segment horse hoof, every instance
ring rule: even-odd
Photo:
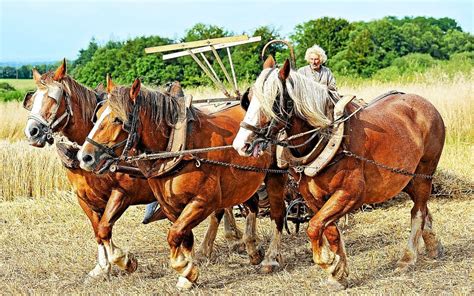
[[[108,274],[92,275],[88,274],[84,279],[84,284],[92,284],[98,282],[108,281],[110,279]]]
[[[272,273],[279,270],[280,268],[280,264],[276,261],[271,262],[267,262],[263,261],[261,265],[261,272],[267,274]]]
[[[263,249],[259,248],[258,248],[256,253],[252,255],[249,254],[250,259],[250,263],[253,265],[257,265],[261,263],[263,261],[265,253]]]
[[[439,243],[436,248],[427,252],[427,256],[432,259],[437,259],[443,256],[444,252],[444,248],[441,243]]]
[[[242,242],[236,242],[232,244],[231,244],[230,248],[232,252],[235,252],[239,254],[242,254],[246,252],[246,247],[244,243]]]
[[[331,277],[329,277],[326,283],[326,287],[331,291],[339,291],[344,290],[348,287],[348,283],[346,279],[344,278],[340,280],[336,280],[335,278]]]
[[[180,276],[176,285],[176,287],[180,290],[190,290],[193,286],[194,284],[185,277]]]
[[[401,261],[399,261],[398,263],[397,261],[397,266],[394,272],[397,273],[405,273],[409,271],[414,265],[413,263],[409,263]]]
[[[133,254],[129,254],[129,260],[126,266],[126,269],[125,269],[128,273],[132,273],[136,271],[138,266],[138,262],[136,258]]]

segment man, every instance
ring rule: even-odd
[[[315,81],[327,86],[331,99],[334,104],[339,100],[339,95],[337,92],[336,81],[330,69],[321,65],[326,62],[327,58],[325,52],[322,48],[317,45],[315,45],[307,49],[305,56],[305,60],[310,64],[303,67],[298,70],[299,73],[311,78]]]

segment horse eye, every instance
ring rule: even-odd
[[[113,121],[113,123],[118,124],[123,124],[123,121],[117,117],[115,117]]]

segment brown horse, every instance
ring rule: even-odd
[[[307,233],[311,241],[314,262],[329,273],[329,286],[333,288],[343,288],[347,286],[347,262],[344,244],[336,223],[339,218],[366,203],[377,203],[386,201],[402,191],[408,193],[414,203],[411,213],[411,233],[407,247],[398,263],[398,270],[405,270],[416,261],[418,244],[423,237],[428,256],[435,258],[441,254],[442,247],[432,228],[432,219],[427,207],[427,202],[430,196],[432,182],[431,177],[435,171],[444,146],[445,130],[442,118],[433,105],[423,98],[412,94],[392,94],[378,101],[352,116],[346,123],[346,129],[340,152],[333,164],[312,177],[294,172],[297,178],[301,177],[299,188],[308,206],[316,213],[309,223]],[[284,128],[289,136],[312,130],[318,127],[322,130],[322,134],[330,132],[331,121],[325,111],[330,101],[325,87],[290,69],[288,60],[280,70],[276,70],[273,58],[269,57],[264,65],[264,69],[256,81],[249,96],[250,101],[247,113],[233,144],[234,148],[243,156],[258,155],[259,146],[251,144],[257,139],[254,132],[267,127],[271,121],[275,127],[274,131]],[[310,141],[311,133],[290,143],[296,145],[311,141],[307,144],[293,150],[295,155],[306,155],[311,151],[318,139]],[[353,112],[356,108],[351,106],[346,111]]]
[[[173,223],[168,235],[171,265],[180,275],[177,285],[180,288],[190,288],[198,279],[198,269],[193,260],[193,236],[192,229],[200,223],[214,211],[242,203],[249,199],[256,191],[265,179],[271,204],[271,217],[278,223],[263,265],[270,269],[281,261],[280,248],[281,232],[283,224],[284,210],[283,188],[285,179],[284,175],[271,176],[261,171],[247,171],[233,167],[211,164],[193,157],[185,159],[179,171],[167,176],[148,179],[149,184],[158,199],[166,215]],[[88,136],[94,141],[110,146],[119,142],[128,134],[123,131],[122,126],[133,126],[138,122],[137,131],[129,131],[137,135],[134,145],[140,151],[166,151],[168,136],[175,125],[178,112],[175,101],[159,92],[143,89],[138,78],[131,87],[116,86],[108,79],[107,88],[109,95],[109,107],[102,112],[93,130]],[[190,123],[191,132],[187,133],[187,149],[221,146],[232,142],[244,113],[241,107],[237,106],[214,114],[208,114],[192,108],[195,120]],[[271,154],[267,153],[258,159],[250,159],[239,156],[234,150],[210,151],[198,156],[206,159],[244,166],[250,166],[266,169],[272,164]],[[106,155],[98,151],[97,146],[86,142],[80,152],[81,167],[92,171],[100,168]],[[253,263],[259,263],[262,258],[255,245],[255,223],[246,226],[245,240],[247,249]],[[250,213],[247,218],[254,222],[255,213]]]
[[[130,272],[136,271],[137,262],[133,254],[124,252],[112,242],[112,233],[113,225],[130,205],[145,204],[157,201],[146,180],[128,177],[128,175],[119,173],[99,176],[71,165],[67,169],[67,175],[77,195],[79,203],[91,222],[98,245],[97,265],[88,274],[88,278],[108,277],[111,270],[111,264],[115,264],[120,268]],[[66,74],[66,62],[64,61],[55,72],[50,72],[40,75],[34,68],[33,77],[38,89],[35,93],[26,97],[23,105],[31,111],[25,129],[25,133],[31,145],[38,147],[44,147],[47,142],[51,142],[51,132],[59,133],[70,142],[81,145],[93,126],[91,119],[99,99],[96,93],[83,86]],[[233,238],[239,230],[232,227],[234,223],[231,216],[226,226],[226,237]],[[76,156],[68,153],[64,153],[70,160]],[[212,246],[212,242],[205,243]]]

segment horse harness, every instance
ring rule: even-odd
[[[240,126],[255,133],[257,136],[249,146],[248,150],[252,151],[256,145],[263,145],[264,148],[269,143],[277,145],[277,159],[279,168],[291,168],[293,172],[299,174],[301,180],[301,174],[303,173],[308,176],[313,177],[325,168],[334,164],[346,156],[370,163],[391,172],[408,176],[429,179],[433,179],[432,175],[413,173],[401,168],[394,168],[359,155],[340,147],[342,140],[344,128],[344,122],[349,120],[354,115],[386,97],[390,95],[405,93],[393,90],[377,97],[369,103],[362,103],[358,102],[359,107],[350,114],[344,114],[345,106],[353,100],[355,96],[350,97],[344,102],[340,102],[346,98],[343,98],[336,104],[334,117],[335,119],[327,128],[333,128],[333,132],[329,135],[330,139],[326,139],[324,134],[316,145],[308,155],[298,158],[293,157],[289,149],[301,147],[311,142],[316,136],[321,134],[321,128],[316,128],[310,131],[305,132],[287,137],[286,134],[281,134],[288,126],[288,119],[294,114],[293,104],[288,104],[289,100],[283,100],[287,103],[282,102],[286,92],[286,87],[283,87],[284,93],[280,95],[280,100],[275,100],[273,109],[279,109],[277,115],[282,121],[284,120],[285,126],[279,129],[280,137],[276,137],[272,130],[273,126],[276,126],[278,119],[273,118],[267,127],[256,127],[245,122],[241,122]],[[297,145],[290,145],[288,141],[308,134],[312,132],[314,134],[302,143]],[[290,156],[289,158],[296,161],[284,163],[285,159],[279,159],[279,155]],[[265,82],[270,74],[275,68],[268,72],[263,82]],[[338,103],[344,104],[338,107]]]
[[[69,85],[56,82],[52,92],[50,93],[48,87],[48,96],[55,100],[56,105],[51,114],[49,122],[39,115],[35,114],[29,114],[28,119],[34,120],[42,125],[42,129],[46,136],[49,144],[56,143],[57,152],[64,167],[71,169],[75,169],[79,168],[79,162],[77,158],[77,154],[81,147],[78,143],[71,141],[66,137],[58,134],[55,130],[62,121],[66,119],[66,120],[61,129],[67,126],[71,117],[73,116],[73,110],[71,100]],[[26,110],[31,111],[31,109],[28,105],[30,97],[37,92],[26,92],[23,102],[23,106]],[[63,97],[65,98],[66,106],[65,112],[60,117],[56,118],[57,113]],[[105,101],[106,93],[95,93],[97,101],[97,106],[99,106]],[[66,91],[61,86],[63,85],[68,90]],[[45,82],[41,81],[42,84],[46,86]]]
[[[45,82],[41,80],[41,84],[45,86],[48,90],[48,96],[53,99],[56,103],[49,120],[44,119],[41,115],[37,114],[29,114],[27,120],[31,119],[41,124],[42,126],[42,130],[47,137],[47,141],[51,144],[53,141],[53,135],[54,131],[58,125],[66,119],[65,123],[63,125],[64,128],[69,122],[71,116],[73,116],[73,112],[70,94],[69,86],[58,82],[54,82],[54,87],[47,87]],[[31,107],[28,106],[29,100],[37,91],[35,92],[26,92],[23,102],[23,107],[29,111],[31,111]],[[63,97],[65,98],[66,106],[66,111],[60,116],[56,119],[57,112],[61,103]],[[62,86],[68,89],[66,92]]]

